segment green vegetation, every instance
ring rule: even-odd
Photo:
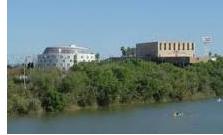
[[[29,78],[27,82],[27,89],[24,89],[23,85],[23,81],[17,78],[18,75],[22,74],[23,70],[19,69],[8,69],[8,114],[24,114],[42,112],[52,112],[61,111],[71,106],[84,107],[107,107],[111,105],[121,104],[142,103],[164,102],[188,100],[213,97],[218,96],[223,96],[223,58],[219,57],[215,62],[211,61],[204,63],[200,63],[182,68],[167,63],[159,64],[142,60],[130,59],[121,60],[113,62],[107,61],[87,63],[82,63],[75,66],[67,72],[63,72],[56,69],[47,69],[43,70],[39,69],[29,69],[27,74]]]
[[[120,49],[122,53],[122,57],[130,57],[134,56],[134,50],[133,49],[135,48],[131,48],[129,47],[125,48],[123,45]]]

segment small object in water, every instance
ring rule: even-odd
[[[219,98],[218,97],[217,102],[221,103],[219,102],[222,102],[222,100],[223,99]]]
[[[182,117],[183,116],[183,112],[174,112],[173,115],[175,117]]]

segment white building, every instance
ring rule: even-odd
[[[39,55],[38,56],[38,62],[37,62],[39,67],[56,67],[63,70],[67,70],[75,64],[77,64],[81,62],[88,62],[95,61],[95,54],[91,52],[89,48],[81,47],[79,47],[75,45],[69,45],[71,46],[53,47],[48,47],[44,50],[43,54]]]

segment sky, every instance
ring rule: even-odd
[[[163,40],[191,41],[195,42],[197,55],[200,55],[204,54],[204,46],[201,40],[201,36],[212,36],[214,42],[209,45],[210,52],[214,53],[223,54],[223,0],[8,0],[8,62],[18,61],[25,56],[29,55],[33,56],[42,53],[46,46],[58,46],[62,44],[74,44],[90,48],[95,52],[100,53],[101,57],[117,56],[121,56],[120,47],[123,46],[134,47],[136,43]]]

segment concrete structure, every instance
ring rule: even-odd
[[[185,59],[187,63],[191,63],[191,60],[195,58],[195,44],[192,42],[172,42],[162,41],[158,41],[156,42],[140,43],[136,44],[136,57],[141,58],[148,58],[157,59],[157,58],[160,60],[169,61],[169,59],[172,63],[174,61],[179,62]]]
[[[48,47],[44,50],[43,54],[39,55],[38,56],[38,62],[37,62],[39,67],[56,67],[63,70],[67,70],[75,64],[77,64],[81,62],[90,62],[95,60],[95,54],[91,52],[89,48],[81,47],[79,47],[75,45],[69,45],[71,46],[53,47]]]
[[[146,57],[144,56],[151,57],[194,57],[195,55],[195,46],[193,42],[167,42],[163,41],[165,42],[156,42],[142,43],[136,44],[136,56],[139,57]]]

